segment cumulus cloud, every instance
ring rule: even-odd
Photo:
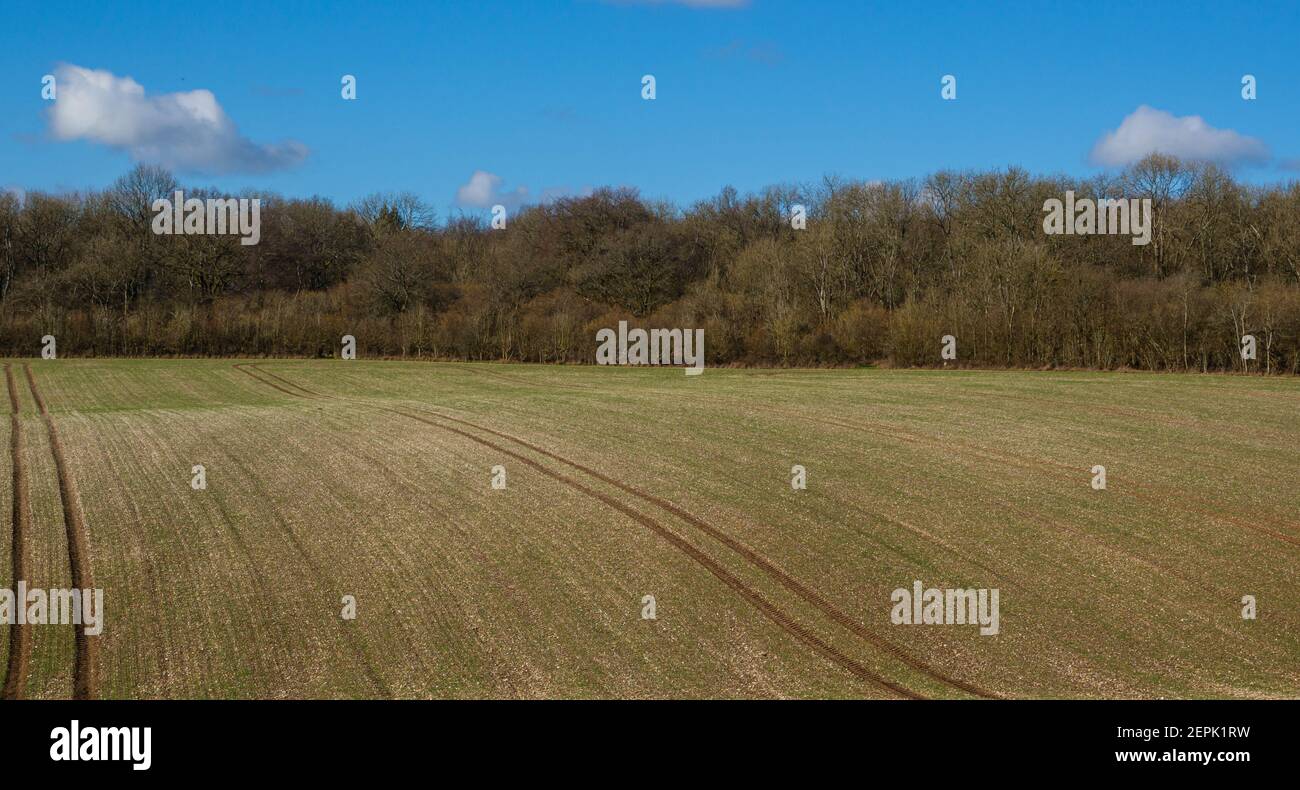
[[[535,199],[530,199],[530,189],[524,184],[509,190],[502,190],[503,179],[498,175],[482,170],[476,170],[465,184],[461,185],[456,191],[456,202],[463,207],[485,209],[498,204],[502,205],[512,212],[522,206],[531,203],[547,204],[564,198],[583,197],[590,196],[594,191],[593,187],[587,185],[577,189],[567,186],[555,186],[542,188]]]
[[[309,150],[296,140],[273,144],[259,144],[241,135],[211,92],[205,89],[147,96],[144,87],[129,77],[119,77],[105,70],[93,70],[70,64],[62,64],[56,68],[57,98],[47,116],[52,137],[62,141],[86,140],[128,152],[133,159],[178,170],[211,174],[260,173],[295,166],[304,160]]]
[[[503,179],[499,176],[483,170],[475,170],[468,181],[457,189],[456,200],[462,206],[478,208],[488,208],[499,203],[509,208],[516,207],[525,201],[528,195],[528,187],[521,186],[509,191],[502,191]]]
[[[1215,162],[1227,166],[1264,163],[1270,157],[1267,147],[1258,139],[1240,134],[1232,130],[1214,128],[1198,116],[1178,116],[1143,104],[1124,119],[1118,128],[1103,135],[1094,145],[1090,157],[1093,164],[1105,166],[1121,166],[1133,163],[1152,153],[1160,153],[1190,160]]]

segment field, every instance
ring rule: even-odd
[[[8,360],[9,400],[0,506],[21,539],[0,541],[0,573],[13,588],[15,566],[31,587],[98,586],[105,590],[104,633],[79,639],[69,624],[0,629],[8,695],[37,698],[522,697],[1300,697],[1300,386],[1294,379],[1156,374],[852,370],[709,370],[695,378],[679,370],[348,361]],[[918,581],[935,588],[998,588],[1000,633],[983,637],[975,625],[894,625],[890,592]],[[791,488],[794,465],[807,469],[806,490]],[[1258,617],[1243,619],[1243,596],[1255,596]],[[193,466],[203,465],[207,488],[192,488]],[[1092,487],[1096,464],[1106,469],[1106,489]],[[655,619],[642,618],[646,595],[654,597]],[[344,596],[354,596],[356,617],[344,618]],[[496,466],[504,467],[505,488],[493,488]]]

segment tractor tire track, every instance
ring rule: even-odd
[[[10,404],[11,429],[12,513],[12,580],[15,590],[19,581],[27,579],[30,566],[28,542],[31,531],[30,516],[20,414],[21,408],[17,389],[10,364],[6,363],[4,369]],[[18,622],[16,617],[10,627],[9,649],[5,681],[0,694],[0,699],[21,699],[25,693],[32,647],[31,624]]]
[[[1300,536],[1280,530],[1296,530],[1299,525],[1262,514],[1254,514],[1254,520],[1270,523],[1274,529],[1213,509],[1216,503],[1189,492],[1173,490],[1158,484],[1145,484],[1129,481],[1128,485],[1135,496],[1167,505],[1192,514],[1216,520],[1277,539],[1300,547]],[[752,408],[852,430],[865,430],[899,441],[926,444],[948,450],[952,448],[925,435],[889,426],[852,425],[805,414],[794,415],[779,409],[724,395],[714,394],[715,399],[746,404]],[[1047,471],[1062,477],[1068,474],[1072,481],[1078,471],[1064,463],[998,453],[994,450],[953,439],[950,443],[983,459]],[[1102,404],[1096,407],[1102,410],[1135,418],[1154,419],[1157,415],[1152,412]],[[493,371],[483,370],[485,375],[540,387],[536,382]],[[575,385],[559,384],[559,386],[591,392],[606,392],[589,385]],[[1077,403],[1057,398],[1043,398],[1047,402],[1078,407]],[[1032,397],[1008,395],[1023,401],[1034,402]]]
[[[1032,471],[1046,472],[1058,478],[1073,482],[1078,480],[1078,471],[1068,464],[1002,452],[960,440],[945,441],[922,434],[874,422],[849,422],[797,413],[722,395],[714,395],[717,399],[744,404],[754,409],[786,417],[802,419],[842,429],[870,433],[899,443],[925,447],[948,453],[955,447],[971,457]],[[1041,520],[1036,515],[1005,501],[1002,505],[1028,523],[1041,523],[1050,529],[1066,533],[1103,551],[1120,555],[1152,570],[1178,580],[1205,593],[1220,605],[1238,606],[1240,593],[1217,585],[1211,580],[1198,579],[1176,570],[1155,559],[1116,546],[1086,531],[1067,524]],[[1149,487],[1130,482],[1137,498],[1155,502],[1278,538],[1290,543],[1298,542],[1288,536],[1223,514],[1201,511],[1175,499],[1148,492]],[[1216,610],[1210,605],[1203,617],[1208,622],[1214,621]],[[1292,624],[1298,621],[1283,615]]]
[[[1156,560],[1116,546],[1086,531],[1066,524],[1043,520],[1037,515],[1006,501],[1001,505],[1028,524],[1043,524],[1048,529],[1066,534],[1091,545],[1106,553],[1119,555],[1147,568],[1179,580],[1227,603],[1237,604],[1239,594],[1209,582],[1191,577]],[[947,452],[953,449],[941,440],[875,423],[869,424],[847,422],[807,415],[801,412],[795,413],[764,405],[748,404],[751,408],[786,417],[805,420],[846,430],[874,434],[901,444],[926,447]],[[956,441],[952,442],[974,458],[1008,464],[1032,471],[1044,471],[1073,480],[1077,479],[1077,471],[1065,464],[1056,464],[1060,469],[1053,469],[1048,462],[1035,462],[1031,459],[1020,459],[1015,456],[1002,455],[982,447]],[[877,515],[885,520],[926,536],[939,545],[949,548],[954,556],[972,563],[997,577],[999,572],[965,556],[940,538],[930,536],[921,530],[896,519]],[[741,399],[715,396],[743,404]]]
[[[629,485],[585,465],[569,460],[522,439],[464,420],[436,412],[410,407],[415,410],[434,415],[446,420],[465,425],[523,446],[539,454],[580,471],[669,512],[720,542],[847,630],[915,670],[932,678],[976,696],[990,698],[997,695],[972,683],[951,677],[923,662],[869,629],[834,605],[821,594],[800,582],[774,563],[744,543],[672,502]]]
[[[1000,580],[1007,579],[1005,575],[981,561],[961,551],[951,543],[916,526],[881,513],[864,509],[852,503],[847,503],[858,512],[915,534],[939,546],[960,560],[987,573]],[[479,374],[536,387],[541,386],[537,382],[485,369],[488,363],[476,366],[466,365]],[[590,393],[594,389],[593,385],[550,382],[545,385],[582,391]],[[266,371],[262,371],[269,375],[273,375]]]
[[[233,368],[250,376],[255,380],[283,393],[295,397],[302,397],[299,393],[292,391],[256,375],[252,372],[253,366],[247,363],[242,363],[238,364],[234,364]],[[260,369],[256,369],[258,373],[266,373]]]
[[[755,403],[739,398],[715,394],[714,399],[745,405],[750,408],[788,418],[808,421],[848,430],[875,434],[899,443],[924,446],[949,452],[952,448],[944,442],[925,435],[876,423],[843,422]],[[1087,532],[1059,523],[1055,528],[1110,553],[1117,553],[1153,570],[1163,573],[1230,603],[1237,604],[1237,594],[1214,584],[1192,578],[1157,561],[1114,546]],[[1077,479],[1077,470],[1062,462],[1044,461],[1002,453],[955,439],[952,443],[974,457],[1028,469],[1047,472],[1059,478]],[[885,518],[890,522],[922,535],[948,550],[956,557],[999,576],[996,571],[954,549],[947,542],[894,519]],[[1008,502],[1003,504],[1029,523],[1039,523],[1038,518]],[[522,379],[491,371],[490,376],[525,383]],[[1163,503],[1178,506],[1177,501],[1161,498]],[[1263,529],[1267,533],[1289,540],[1287,536]],[[1237,523],[1231,517],[1217,516],[1229,523]],[[619,482],[608,480],[611,484],[624,488]],[[550,454],[539,448],[533,448],[544,454]],[[593,470],[585,470],[598,476]],[[1213,514],[1201,513],[1214,518]],[[284,383],[293,384],[281,378]]]
[[[453,433],[513,458],[583,494],[602,502],[651,530],[695,561],[753,605],[768,619],[827,659],[860,679],[904,697],[918,699],[924,696],[879,675],[818,637],[687,540],[650,517],[607,495],[583,485],[578,481],[549,469],[532,459],[470,433],[399,409],[384,407],[365,401],[354,401],[370,407],[395,414]],[[240,370],[282,392],[301,398],[337,400],[353,400],[316,393],[258,368],[257,373],[272,377],[302,391],[292,392],[256,375],[246,367]]]
[[[271,377],[302,392],[293,392],[255,374],[245,366],[240,370],[282,392],[301,398],[353,401],[369,407],[395,414],[456,434],[513,458],[535,470],[609,506],[648,528],[695,561],[757,608],[765,617],[824,657],[860,679],[906,698],[921,699],[923,695],[879,675],[818,637],[687,540],[650,517],[607,495],[583,485],[578,481],[549,469],[534,460],[463,430],[432,421],[418,415],[364,401],[321,394],[295,384],[259,368],[254,368],[258,374]]]
[[[803,412],[795,413],[733,397],[716,395],[716,399],[739,403],[783,417],[806,420],[853,431],[871,433],[899,443],[923,446],[949,452],[955,447],[970,457],[1021,468],[1047,472],[1060,479],[1077,480],[1077,469],[1063,462],[1017,455],[958,440],[947,441],[905,429],[872,422],[846,422],[809,415]],[[1048,524],[1053,528],[1110,553],[1117,553],[1148,568],[1208,593],[1212,598],[1236,605],[1238,595],[1210,581],[1193,578],[1156,560],[1116,546],[1086,531],[1063,524]],[[1231,515],[1205,511],[1159,492],[1160,486],[1133,483],[1135,494],[1140,498],[1153,501],[1277,538],[1289,543],[1297,543],[1291,536],[1245,522]],[[426,412],[516,441],[536,451],[586,472],[634,495],[645,497],[619,482],[522,441],[481,426],[434,412]],[[957,556],[997,575],[992,569],[956,551],[949,543],[921,531],[923,536],[936,542]],[[497,372],[484,370],[485,375],[522,384],[544,386],[539,383]],[[1028,523],[1040,523],[1041,519],[1009,503],[1004,504]],[[315,393],[267,371],[260,371],[284,383],[320,397],[320,393]],[[591,392],[603,391],[591,385],[572,385],[567,388]],[[1208,622],[1214,619],[1216,610],[1212,606],[1202,615]],[[666,509],[689,521],[677,507],[668,502]],[[1194,502],[1209,504],[1205,500],[1192,496]],[[907,525],[899,524],[913,531],[919,531]]]
[[[770,620],[832,662],[837,664],[859,678],[908,698],[921,699],[922,695],[908,688],[882,677],[823,640],[747,585],[710,556],[680,535],[639,511],[612,497],[584,485],[575,479],[551,470],[532,459],[470,433],[402,410],[369,404],[374,408],[403,416],[456,434],[513,458],[577,491],[602,502],[648,528],[694,560],[756,607]]]
[[[1014,455],[956,439],[941,440],[905,429],[873,423],[849,423],[781,409],[726,395],[711,394],[716,400],[743,404],[756,410],[855,431],[865,431],[899,442],[925,446],[949,452],[955,447],[976,458],[1049,473],[1060,479],[1077,480],[1078,470],[1061,462]],[[1265,535],[1295,546],[1300,546],[1300,537],[1227,514],[1205,509],[1216,504],[1192,493],[1175,491],[1157,484],[1144,484],[1128,481],[1130,492],[1137,498],[1155,502],[1195,515],[1226,523],[1239,528]],[[1277,520],[1261,514],[1254,517],[1283,529],[1296,529],[1296,524]],[[506,375],[493,372],[489,374],[498,377]]]
[[[972,683],[950,677],[920,661],[848,616],[815,591],[802,584],[756,551],[700,518],[667,500],[632,487],[589,467],[567,459],[527,441],[474,423],[431,410],[408,407],[412,410],[481,431],[517,444],[550,459],[580,471],[671,513],[727,546],[751,564],[812,605],[850,632],[915,670],[935,680],[979,697],[993,698],[997,695]],[[614,498],[587,487],[572,478],[555,472],[527,457],[462,430],[430,421],[404,411],[363,401],[366,405],[403,416],[453,432],[512,457],[630,516],[686,553],[760,609],[769,618],[836,663],[857,662],[841,654],[835,658],[829,651],[835,650],[768,602],[702,551],[671,530]],[[257,367],[256,371],[317,399],[337,399],[304,387]],[[889,688],[909,696],[916,696],[913,692],[889,683]]]
[[[89,537],[75,482],[68,465],[57,428],[37,385],[29,364],[23,364],[30,390],[45,424],[56,469],[68,546],[72,586],[77,589],[90,590],[94,588],[89,549]],[[76,655],[74,669],[74,699],[95,699],[98,695],[98,680],[97,676],[99,637],[88,635],[84,623],[75,626]],[[103,612],[97,612],[97,616],[103,618]]]

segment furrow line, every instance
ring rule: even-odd
[[[849,631],[923,674],[976,696],[991,697],[995,695],[970,683],[950,678],[907,654],[871,632],[747,546],[671,502],[638,490],[586,466],[569,460],[522,439],[434,411],[409,407],[418,412],[470,427],[512,442],[591,476],[669,512],[723,543],[749,562],[813,605]],[[516,459],[561,482],[618,510],[651,529],[698,562],[752,603],[771,619],[824,656],[863,678],[862,672],[870,673],[876,682],[906,696],[916,696],[915,692],[876,676],[856,661],[839,652],[773,605],[693,544],[663,525],[612,497],[590,488],[567,476],[553,471],[531,459],[466,431],[431,421],[405,411],[382,406],[366,401],[358,401],[372,407],[398,414],[450,431]],[[263,369],[255,368],[261,373],[304,393],[303,397],[332,399],[336,397],[316,392]]]
[[[31,531],[30,515],[20,413],[21,408],[17,389],[10,364],[6,363],[4,369],[10,404],[11,426],[12,514],[12,548],[11,552],[12,582],[16,589],[19,581],[28,579],[30,564],[28,541]],[[18,622],[16,617],[10,627],[9,651],[4,685],[0,697],[4,699],[21,699],[25,693],[32,646],[31,624]],[[18,602],[19,607],[26,602]]]
[[[71,473],[57,428],[37,385],[29,364],[24,363],[24,370],[33,397],[45,424],[55,464],[67,538],[72,584],[74,588],[86,591],[94,589],[89,547],[89,537],[75,481]],[[92,699],[98,697],[98,680],[97,675],[99,636],[88,635],[84,622],[75,626],[76,640],[76,654],[74,670],[74,699]],[[103,618],[103,612],[96,612],[97,617]]]

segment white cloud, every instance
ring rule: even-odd
[[[535,199],[530,199],[531,191],[525,184],[505,192],[500,188],[504,181],[500,176],[483,170],[476,170],[465,184],[457,188],[456,201],[460,206],[484,209],[499,204],[513,212],[526,204],[547,204],[565,198],[580,198],[590,196],[595,191],[591,185],[585,185],[575,190],[567,185],[542,188]]]
[[[178,170],[212,174],[265,172],[301,164],[308,152],[306,147],[294,140],[278,144],[260,144],[242,136],[208,89],[147,96],[143,87],[130,77],[118,77],[106,70],[93,70],[70,64],[60,64],[56,69],[57,98],[48,116],[51,134],[60,141],[87,140],[128,152],[133,159]]]
[[[524,202],[528,195],[528,188],[524,185],[507,192],[500,191],[503,179],[499,176],[483,170],[476,170],[467,182],[457,189],[456,200],[460,205],[477,208],[488,208],[496,204],[504,205],[508,208],[513,208]]]
[[[1217,129],[1209,125],[1199,116],[1179,117],[1143,104],[1123,120],[1118,129],[1106,133],[1095,143],[1090,156],[1092,163],[1104,166],[1121,166],[1133,163],[1152,153],[1161,153],[1189,160],[1216,162],[1223,165],[1256,164],[1269,160],[1269,152],[1263,141],[1226,129]]]

